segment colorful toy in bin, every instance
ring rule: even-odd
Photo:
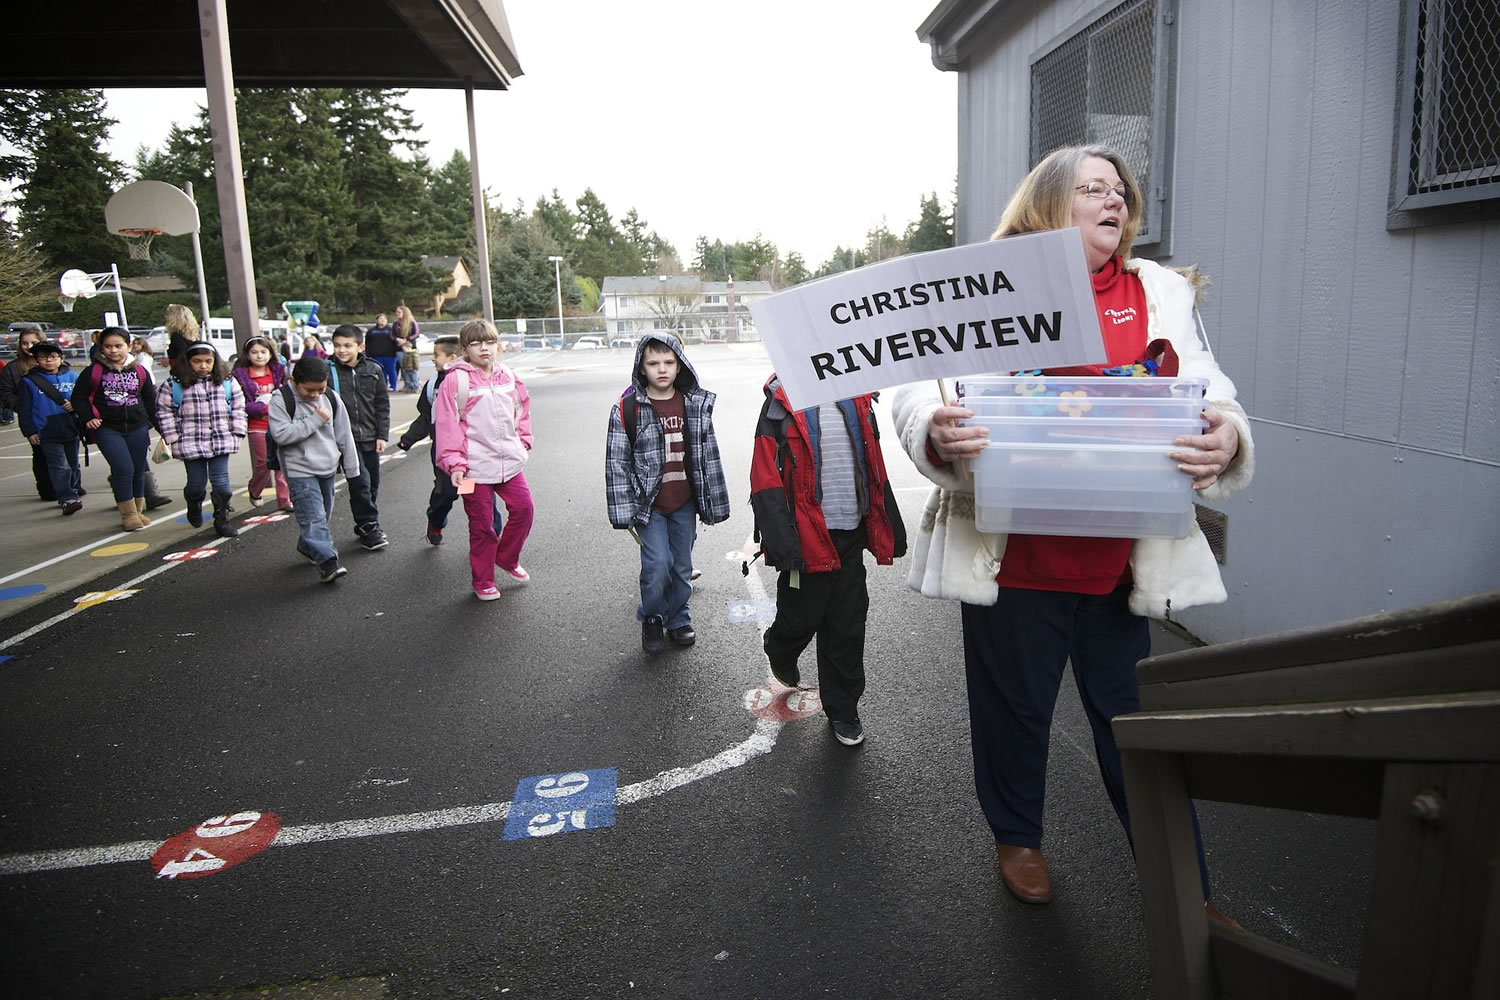
[[[1060,394],[1057,409],[1073,417],[1079,417],[1092,408],[1092,404],[1087,401],[1088,393],[1082,389],[1075,391],[1065,391]],[[1081,401],[1071,403],[1062,401],[1069,399],[1076,399]]]

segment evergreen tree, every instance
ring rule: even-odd
[[[616,226],[606,206],[592,189],[586,189],[577,200],[579,237],[570,260],[574,270],[601,283],[606,276],[638,275],[643,272],[641,257],[638,250]]]
[[[794,251],[787,254],[781,268],[781,278],[785,286],[792,286],[800,284],[808,280],[812,277],[801,254]]]
[[[331,267],[340,306],[368,313],[390,308],[408,299],[421,303],[446,286],[447,278],[422,265],[420,258],[432,245],[427,219],[427,166],[424,159],[406,160],[395,153],[400,146],[415,154],[425,144],[414,136],[417,128],[411,111],[400,103],[407,91],[352,89],[331,92],[327,97],[331,129],[338,142],[353,238],[333,248]],[[436,252],[451,253],[452,247]]]
[[[557,307],[553,264],[547,257],[558,254],[560,248],[545,222],[534,214],[519,218],[507,216],[491,244],[491,279],[495,316],[499,318],[535,317],[555,315]],[[565,259],[559,274],[564,295],[576,301],[573,272]]]
[[[24,138],[33,143],[19,179],[19,221],[24,238],[38,250],[44,260],[54,269],[79,268],[88,271],[105,270],[110,263],[127,259],[124,245],[104,229],[104,205],[126,176],[123,167],[103,151],[113,119],[107,117],[101,91],[68,89],[35,92],[29,106],[34,117]]]
[[[547,229],[562,256],[572,259],[579,239],[579,218],[563,200],[555,187],[549,199],[538,199],[535,204],[534,213]]]
[[[950,247],[954,246],[953,214],[944,211],[934,191],[922,199],[918,220],[907,227],[904,238],[908,252],[915,253]]]
[[[476,247],[470,164],[468,159],[461,151],[455,151],[452,157],[433,173],[428,187],[425,232],[427,252],[442,255],[461,254],[473,261]]]

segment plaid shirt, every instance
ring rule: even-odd
[[[183,389],[180,408],[174,405],[172,382],[165,383],[156,394],[158,416],[161,433],[176,459],[199,460],[238,452],[240,439],[247,435],[245,396],[234,378],[227,378],[222,385],[204,378]],[[226,388],[230,395],[226,401]]]
[[[647,395],[635,387],[612,407],[606,445],[606,490],[609,521],[618,528],[647,524],[661,483],[665,453],[665,434]],[[726,520],[731,512],[728,490],[712,422],[714,394],[698,387],[682,392],[687,426],[684,433],[687,470],[698,515],[705,525]],[[636,440],[631,442],[622,417],[622,406],[637,406]]]

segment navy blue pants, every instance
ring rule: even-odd
[[[150,427],[142,425],[127,433],[105,425],[95,430],[96,446],[110,467],[110,483],[116,503],[122,502],[145,496],[145,480]]]
[[[1064,668],[1070,661],[1081,701],[1092,731],[1097,761],[1107,794],[1128,837],[1130,830],[1121,759],[1109,722],[1116,716],[1138,711],[1140,701],[1134,665],[1150,654],[1149,622],[1128,610],[1129,585],[1100,596],[1001,587],[995,606],[961,605],[976,789],[982,809],[998,843],[1035,848],[1041,847],[1050,726]],[[1205,900],[1210,893],[1206,865],[1195,813],[1194,829]]]

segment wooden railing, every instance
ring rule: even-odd
[[[1381,615],[1148,658],[1138,665],[1142,711],[1113,720],[1123,762],[1154,983],[1157,998],[1475,998],[1500,998],[1500,591]],[[1360,969],[1343,970],[1245,931],[1204,919],[1189,801],[1195,798],[1375,819],[1379,825]]]

